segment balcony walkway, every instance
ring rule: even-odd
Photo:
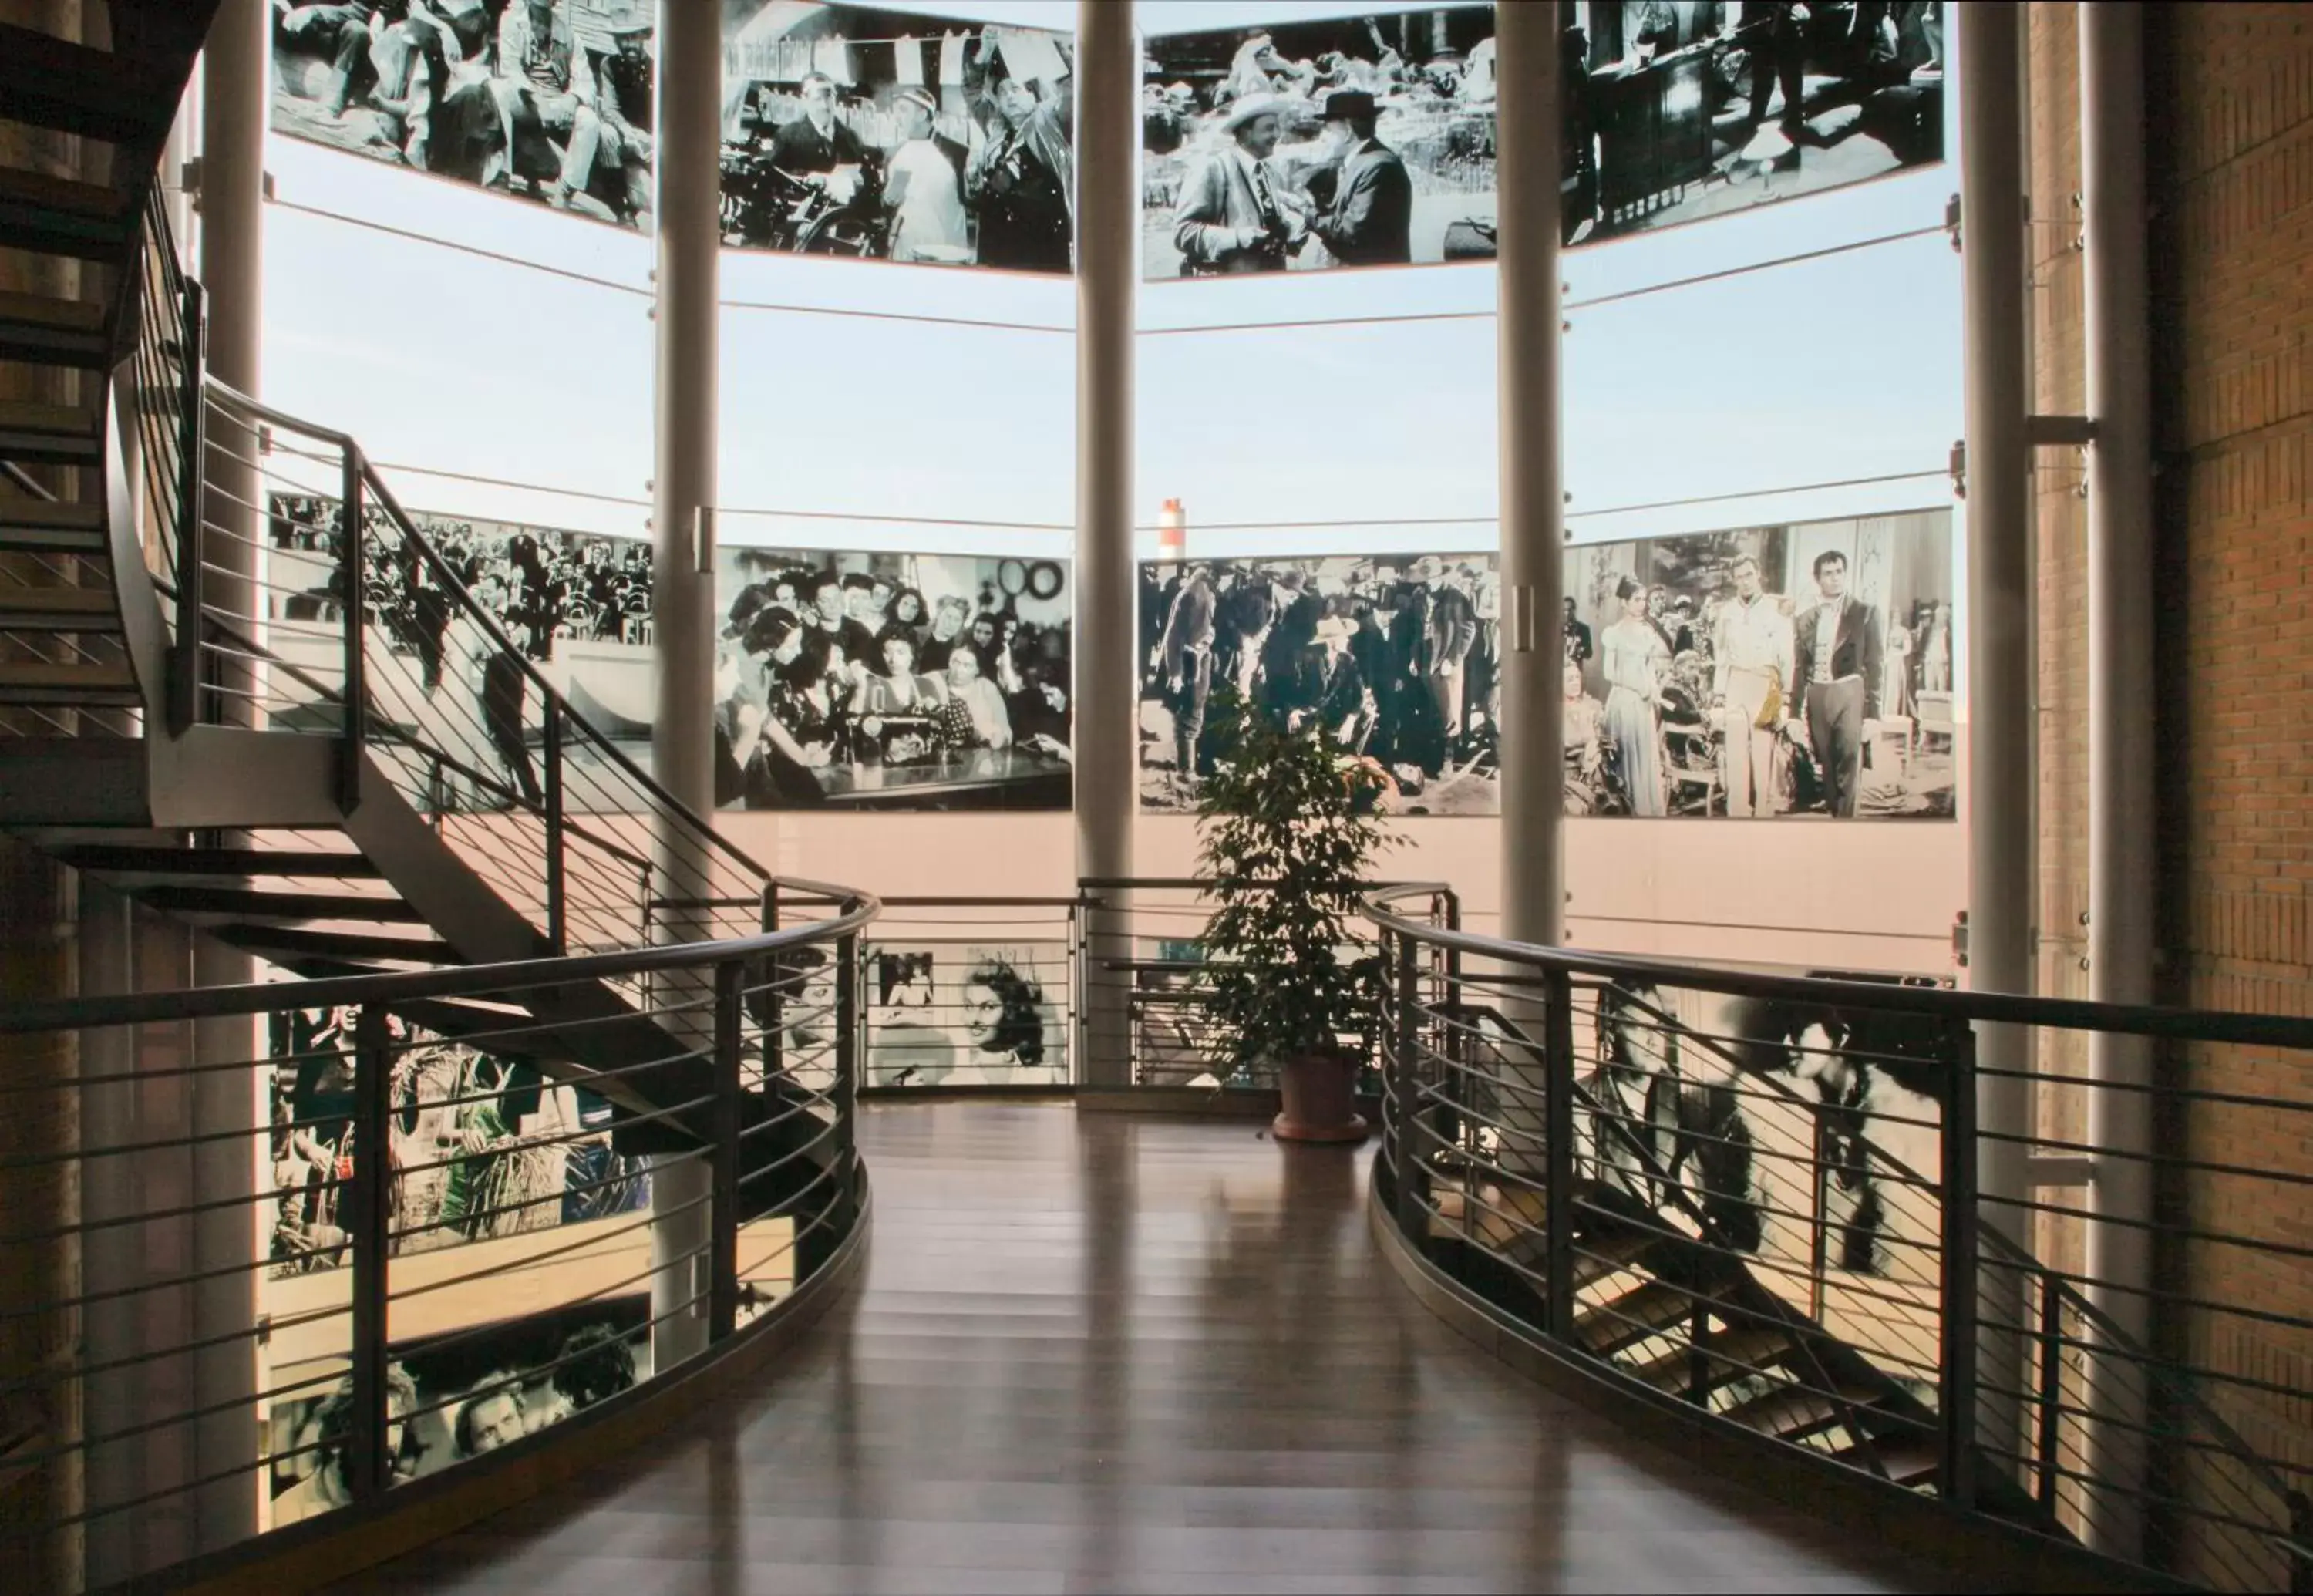
[[[519,1509],[342,1589],[369,1592],[550,1592],[555,1596],[894,1592],[1369,1591],[1932,1589],[1936,1571],[1898,1563],[1774,1503],[1714,1481],[1492,1362],[1429,1317],[1389,1274],[1364,1229],[1363,1186],[1370,1153],[1277,1147],[1248,1122],[1173,1122],[1011,1102],[864,1107],[859,1128],[876,1204],[863,1294],[829,1310],[759,1395],[585,1482],[564,1500]]]

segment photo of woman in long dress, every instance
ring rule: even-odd
[[[1669,650],[1648,616],[1649,595],[1645,586],[1625,576],[1615,589],[1623,614],[1602,637],[1599,646],[1603,672],[1610,689],[1605,706],[1606,733],[1616,755],[1632,816],[1653,817],[1667,813],[1659,756],[1662,675],[1671,660]]]

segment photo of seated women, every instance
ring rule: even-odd
[[[1071,725],[1069,694],[1072,622],[1065,569],[1059,561],[867,552],[726,549],[718,565],[718,597],[724,616],[717,666],[717,802],[727,808],[1065,808],[1070,798]]]

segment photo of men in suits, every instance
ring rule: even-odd
[[[1308,212],[1306,198],[1293,194],[1267,164],[1276,147],[1280,128],[1280,102],[1272,96],[1249,96],[1235,104],[1220,126],[1229,142],[1213,150],[1194,171],[1183,190],[1174,232],[1184,276],[1235,275],[1284,270],[1288,251],[1308,235]]]
[[[1569,814],[1713,818],[1952,819],[1957,810],[1949,683],[1930,688],[1919,656],[1954,592],[1950,513],[1943,509],[1698,532],[1571,546],[1566,555],[1569,768],[1587,772],[1581,801]],[[1618,735],[1577,711],[1585,703],[1609,704],[1624,692]],[[1596,625],[1596,655],[1579,650],[1576,625]]]
[[[1878,738],[1885,640],[1878,609],[1847,597],[1848,561],[1844,553],[1830,549],[1817,556],[1812,565],[1821,600],[1797,618],[1795,680],[1803,692],[1805,735],[1816,756],[1829,814],[1842,817],[1854,816],[1865,750]]]
[[[1374,95],[1362,90],[1341,90],[1327,94],[1324,102],[1326,143],[1340,154],[1332,206],[1311,222],[1311,230],[1344,266],[1404,265],[1412,261],[1412,188],[1403,159],[1376,137],[1379,110]]]
[[[1496,560],[1487,555],[1255,558],[1145,566],[1142,581],[1140,755],[1144,807],[1158,813],[1190,811],[1214,762],[1212,704],[1221,695],[1243,701],[1297,733],[1323,726],[1387,779],[1385,807],[1402,814],[1489,815],[1499,812],[1498,733],[1487,684],[1478,672],[1489,614],[1496,611]]]
[[[1144,276],[1149,279],[1437,263],[1456,256],[1448,231],[1479,221],[1490,228],[1494,205],[1492,7],[1459,4],[1402,16],[1350,16],[1148,38],[1143,93]]]

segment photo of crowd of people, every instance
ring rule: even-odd
[[[1072,268],[1075,192],[1072,39],[1062,32],[970,22],[881,6],[769,0],[725,0],[722,190],[726,243],[752,249],[1065,274]]]
[[[653,201],[655,122],[655,0],[270,0],[274,47],[273,125],[276,132],[635,228],[646,227]]]
[[[389,1147],[392,1252],[399,1257],[608,1217],[646,1205],[649,1177],[644,1166],[611,1150],[610,1106],[590,1091],[555,1083],[525,1061],[499,1058],[458,1043],[431,1038],[396,1018]],[[276,1278],[337,1268],[348,1261],[340,1181],[356,1158],[352,1012],[331,1009],[277,1013],[272,1018],[272,1157],[277,1207],[270,1256]]]
[[[1953,588],[1950,513],[1939,510],[1584,545],[1568,551],[1563,640],[1568,813],[1577,815],[1951,818],[1954,815]]]
[[[1493,5],[1482,4],[1150,38],[1143,88],[1144,275],[1150,279],[1490,259],[1496,254],[1497,84]],[[1577,0],[1562,4],[1562,238],[1570,245],[1606,240],[1846,185],[1944,158],[1944,50],[1941,0]]]
[[[612,737],[646,741],[655,689],[650,544],[639,540],[411,511],[411,522],[509,642],[599,730]],[[373,625],[408,669],[371,673],[374,712],[390,721],[418,726],[463,758],[475,807],[497,807],[514,796],[535,805],[542,796],[539,705],[519,660],[506,656],[471,609],[455,602],[441,570],[397,537],[380,534],[365,541],[365,595]],[[339,660],[346,592],[341,505],[331,498],[276,494],[269,503],[274,649],[283,659],[331,672]]]
[[[393,1485],[403,1484],[500,1448],[611,1398],[651,1376],[648,1297],[633,1294],[506,1322],[479,1334],[464,1331],[394,1348],[386,1373],[387,1451]],[[348,1452],[356,1442],[354,1383],[349,1374],[318,1396],[276,1403],[270,1417],[271,1523],[283,1526],[352,1503]]]
[[[1215,756],[1209,714],[1216,693],[1228,693],[1297,727],[1324,724],[1376,768],[1380,807],[1391,813],[1474,816],[1499,813],[1499,593],[1496,556],[1492,554],[1289,558],[1142,564],[1139,575],[1139,631],[1141,681],[1139,727],[1142,807],[1158,812],[1189,813]]]
[[[723,618],[717,667],[717,798],[724,808],[781,809],[827,806],[893,809],[1068,808],[1072,797],[1072,617],[1066,565],[1054,560],[725,548],[717,556],[717,604]]]
[[[1065,942],[984,945],[944,939],[903,947],[875,945],[865,948],[862,990],[866,1010],[866,1071],[861,1084],[879,1088],[1060,1085],[1070,1080],[1064,995],[1069,991],[1069,948]]]

